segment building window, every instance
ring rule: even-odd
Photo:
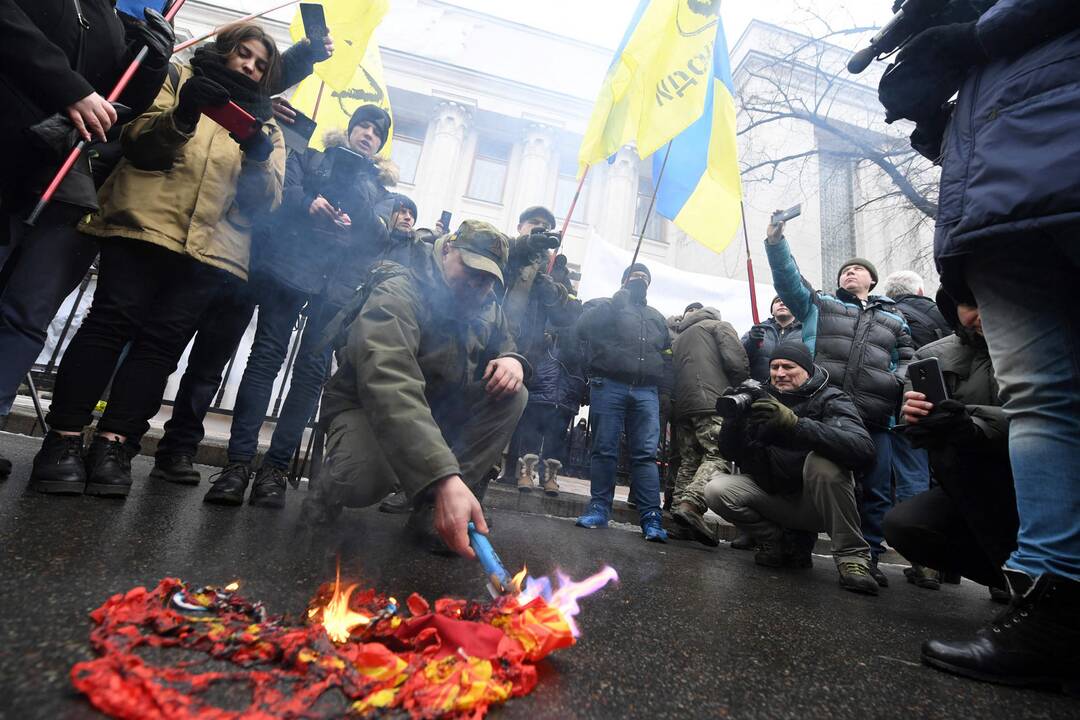
[[[391,148],[391,158],[400,170],[400,181],[409,184],[415,184],[417,171],[423,146],[423,139],[425,134],[423,125],[412,121],[396,119],[394,127],[393,142]]]
[[[505,186],[511,145],[497,141],[480,138],[477,143],[477,147],[467,193],[467,197],[493,203],[501,203]]]
[[[565,219],[578,186],[577,167],[577,158],[574,154],[564,153],[560,161],[559,174],[556,185],[554,208],[554,214],[560,221]],[[573,219],[579,222],[585,222],[586,199],[590,182],[586,180],[574,211]]]
[[[634,236],[635,240],[641,233],[644,225],[645,229],[644,239],[654,242],[662,242],[662,218],[656,214],[655,206],[646,226],[645,222],[653,193],[653,186],[651,177],[645,176],[640,176],[634,227]]]

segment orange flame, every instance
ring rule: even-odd
[[[521,592],[524,586],[524,583],[527,576],[527,564],[516,574],[515,574],[511,580],[509,589],[516,594]]]
[[[352,631],[357,627],[369,624],[372,619],[367,615],[349,609],[349,599],[359,585],[352,584],[342,592],[340,580],[340,567],[338,567],[332,596],[322,608],[314,607],[309,610],[309,617],[313,618],[317,615],[327,634],[333,642],[341,644],[348,642]]]

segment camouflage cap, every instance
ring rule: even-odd
[[[476,220],[465,220],[452,235],[447,238],[448,243],[459,250],[464,264],[471,268],[492,274],[499,282],[503,283],[503,271],[509,259],[509,240],[507,236],[488,223]]]

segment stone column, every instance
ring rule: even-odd
[[[553,175],[551,167],[555,135],[552,127],[539,123],[529,123],[523,131],[521,144],[520,163],[516,178],[509,179],[513,182],[514,190],[509,210],[514,225],[521,211],[530,206],[539,205],[550,207],[553,198],[549,193],[549,181]]]
[[[469,125],[472,119],[472,114],[469,108],[461,104],[444,100],[435,106],[429,125],[426,140],[417,174],[417,202],[422,221],[417,224],[433,227],[441,211],[445,209],[455,211],[455,202],[461,194],[460,189],[456,186],[461,164],[466,160],[463,150]]]
[[[620,247],[633,247],[631,242],[638,190],[638,166],[639,162],[635,149],[628,145],[618,151],[614,163],[608,166],[606,179],[604,210],[597,224],[599,233],[608,242]]]

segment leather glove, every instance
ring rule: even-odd
[[[896,62],[888,67],[879,84],[879,100],[886,109],[886,122],[890,123],[901,118],[907,118],[919,123],[933,123],[950,97],[958,90],[969,67],[988,59],[977,37],[974,21],[933,27],[919,34],[900,51]]]
[[[556,304],[565,297],[565,288],[555,282],[551,276],[545,273],[538,273],[535,277],[533,286],[538,298],[543,306],[551,306]]]
[[[186,81],[180,88],[178,103],[174,111],[174,117],[180,120],[189,128],[193,128],[197,125],[202,107],[209,107],[222,106],[230,101],[230,94],[222,85],[204,76],[194,76]]]
[[[148,52],[143,64],[150,68],[161,69],[168,63],[171,57],[175,43],[175,35],[172,26],[160,13],[151,8],[146,8],[144,12],[145,22],[134,20],[126,24],[126,35],[128,40],[136,46],[135,52],[144,45]]]
[[[258,162],[265,162],[270,156],[274,149],[274,144],[269,133],[264,131],[264,126],[260,125],[253,134],[244,140],[240,140],[230,133],[230,136],[237,142],[246,159]]]
[[[753,325],[748,333],[748,337],[753,341],[758,344],[762,343],[765,340],[766,330],[763,325]]]
[[[935,405],[931,413],[913,425],[904,425],[903,434],[910,439],[912,445],[917,448],[936,447],[946,445],[968,445],[982,437],[982,432],[973,420],[967,407],[958,401],[949,399]]]
[[[798,416],[771,395],[753,402],[746,424],[749,430],[764,439],[775,438],[793,431],[798,420]]]

